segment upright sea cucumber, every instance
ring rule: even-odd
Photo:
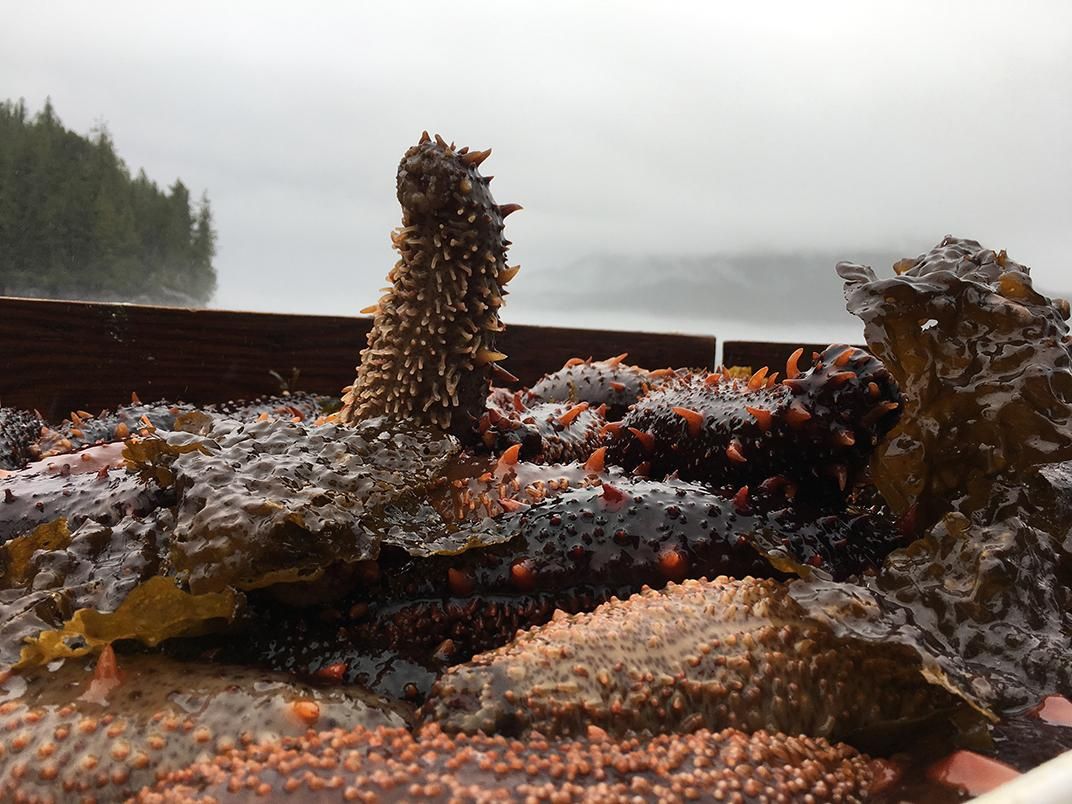
[[[340,419],[347,423],[382,414],[417,426],[431,425],[471,443],[476,437],[474,426],[484,411],[491,378],[496,375],[496,363],[507,357],[496,349],[496,335],[505,328],[499,317],[506,285],[519,268],[507,266],[503,218],[520,207],[516,204],[496,205],[488,188],[491,177],[480,176],[477,168],[491,152],[456,149],[437,135],[433,141],[426,133],[405,154],[398,168],[397,196],[403,210],[402,226],[391,235],[400,258],[388,276],[391,286],[372,309],[375,316],[354,384],[345,391]]]

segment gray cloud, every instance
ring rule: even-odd
[[[520,201],[527,209],[508,221],[515,256],[524,266],[507,319],[534,321],[542,312],[522,299],[526,287],[543,292],[557,271],[590,255],[647,254],[666,258],[745,253],[919,253],[947,232],[978,238],[1033,266],[1039,283],[1056,292],[1072,293],[1072,159],[1072,5],[1057,0],[1020,6],[966,1],[883,6],[856,3],[666,4],[541,3],[383,4],[368,7],[187,3],[162,11],[139,4],[22,3],[8,10],[0,39],[0,97],[25,97],[34,108],[50,94],[63,121],[79,131],[106,120],[126,161],[164,184],[179,176],[196,191],[209,189],[220,233],[220,306],[349,314],[373,300],[393,259],[387,235],[399,218],[392,187],[398,157],[425,127],[468,145],[496,148],[488,164],[499,201]],[[629,326],[635,321],[623,314],[564,309],[557,318]],[[641,316],[651,328],[675,326],[650,308]],[[854,325],[831,319],[831,333]],[[721,318],[705,328],[722,333]]]

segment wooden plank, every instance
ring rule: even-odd
[[[748,366],[754,370],[767,365],[771,370],[784,371],[784,366],[789,355],[798,348],[804,347],[804,357],[800,364],[803,369],[810,361],[812,352],[821,352],[830,344],[813,344],[741,341],[725,341],[723,345],[722,363],[728,367],[739,366]]]
[[[198,403],[258,396],[280,390],[271,370],[287,378],[295,368],[300,371],[297,389],[333,395],[353,380],[355,365],[371,324],[370,318],[258,313],[0,297],[0,405],[38,409],[49,419],[60,418],[72,409],[98,410],[125,402],[133,390],[145,401],[163,398]],[[503,364],[527,386],[574,356],[601,358],[628,351],[630,361],[646,366],[711,366],[715,351],[714,337],[510,325],[501,338],[501,348],[510,358]]]

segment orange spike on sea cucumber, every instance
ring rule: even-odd
[[[483,151],[472,151],[463,155],[461,157],[467,166],[472,167],[477,167],[491,155],[492,149],[490,148]]]
[[[812,414],[808,411],[800,400],[794,400],[787,409],[784,417],[791,427],[797,428],[812,418]]]
[[[787,360],[786,367],[786,375],[787,379],[794,379],[800,375],[798,364],[799,359],[802,357],[804,350],[802,347],[794,351]]]
[[[518,463],[522,444],[513,444],[501,453],[498,463],[498,467],[511,467]]]
[[[772,388],[776,385],[779,372],[773,372],[767,379],[765,386],[768,389]]]
[[[748,390],[757,390],[764,385],[769,368],[765,366],[757,370],[749,379],[747,384]]]
[[[618,488],[607,482],[602,482],[602,497],[604,502],[608,504],[617,504],[625,501],[626,495]]]
[[[740,513],[747,513],[749,507],[750,497],[749,485],[743,485],[736,493],[733,498],[733,504],[735,509]]]
[[[492,377],[502,382],[519,382],[519,378],[514,375],[501,366],[497,364],[492,364]]]
[[[834,436],[835,442],[843,446],[853,446],[856,441],[855,435],[849,429],[840,429],[835,431]]]
[[[142,403],[136,392],[131,391],[131,403],[135,405],[140,405]]]
[[[624,383],[614,381],[610,381],[608,384],[613,391],[620,393],[625,391],[626,387]]]
[[[646,453],[650,453],[653,451],[655,444],[654,436],[650,433],[638,429],[638,428],[628,427],[629,430],[637,439]]]
[[[659,555],[658,562],[659,569],[664,578],[669,581],[678,582],[685,580],[688,572],[688,560],[682,553],[675,549],[670,548],[666,550]]]
[[[583,359],[578,357],[574,357],[567,360],[564,365],[565,368],[568,368],[584,364],[586,361]]]
[[[427,130],[423,131],[419,140],[419,144],[423,144],[430,141],[431,139]]]
[[[837,367],[842,367],[847,364],[854,354],[854,349],[847,347],[835,357],[833,363]]]
[[[526,559],[522,559],[511,566],[510,571],[510,575],[512,583],[519,591],[530,592],[535,588],[536,574],[530,562]]]
[[[687,424],[688,432],[690,436],[695,437],[699,435],[704,421],[704,415],[697,411],[688,408],[680,407],[671,407],[672,412],[683,418]]]
[[[477,351],[474,360],[475,364],[479,366],[507,359],[507,355],[497,351],[482,348]]]
[[[605,458],[607,447],[600,447],[593,451],[584,465],[585,470],[589,473],[596,474],[602,473],[605,468]]]
[[[499,212],[502,218],[505,218],[515,212],[523,209],[522,205],[515,203],[509,203],[498,206]]]
[[[504,285],[511,281],[518,273],[521,269],[521,264],[514,266],[509,266],[498,274],[498,278],[499,284]]]
[[[716,372],[710,374],[706,377],[704,381],[706,385],[710,386],[714,386],[719,384],[725,379],[721,373]]]
[[[571,408],[559,417],[558,421],[563,427],[567,427],[572,424],[581,413],[587,410],[590,406],[588,402],[581,402]]]
[[[746,411],[753,415],[762,431],[766,432],[770,430],[772,423],[772,413],[768,410],[756,407],[746,406]]]
[[[609,358],[605,361],[608,365],[612,366],[616,366],[621,364],[628,355],[628,352]]]
[[[841,385],[850,380],[855,378],[857,374],[850,370],[838,372],[830,376],[828,380],[832,385],[836,386]]]
[[[502,498],[497,501],[505,513],[513,513],[528,509],[529,505],[520,501],[509,498]]]
[[[736,439],[732,439],[729,445],[724,452],[730,460],[739,463],[743,463],[747,462],[747,458],[743,455],[743,449],[741,443]]]
[[[615,422],[609,422],[602,427],[600,431],[600,436],[605,436],[609,435],[614,436],[618,435],[623,426],[622,421],[617,421]]]

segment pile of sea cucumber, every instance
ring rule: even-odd
[[[599,800],[857,801],[916,792],[959,799],[958,774],[1011,776],[1066,746],[1052,720],[1072,688],[1068,659],[1072,488],[1072,368],[1066,304],[1034,292],[1027,268],[970,240],[949,239],[884,281],[864,267],[841,265],[850,309],[865,319],[868,350],[842,345],[749,372],[629,365],[625,356],[572,361],[527,389],[514,389],[495,342],[506,285],[519,270],[506,264],[502,221],[518,205],[496,205],[478,168],[488,156],[426,135],[404,155],[397,177],[404,220],[392,239],[400,256],[340,413],[327,415],[316,398],[297,395],[204,407],[139,401],[96,416],[80,410],[53,427],[31,412],[0,409],[0,744],[0,795],[16,800],[265,800]],[[1033,751],[1009,751],[1007,734],[1035,735]]]

